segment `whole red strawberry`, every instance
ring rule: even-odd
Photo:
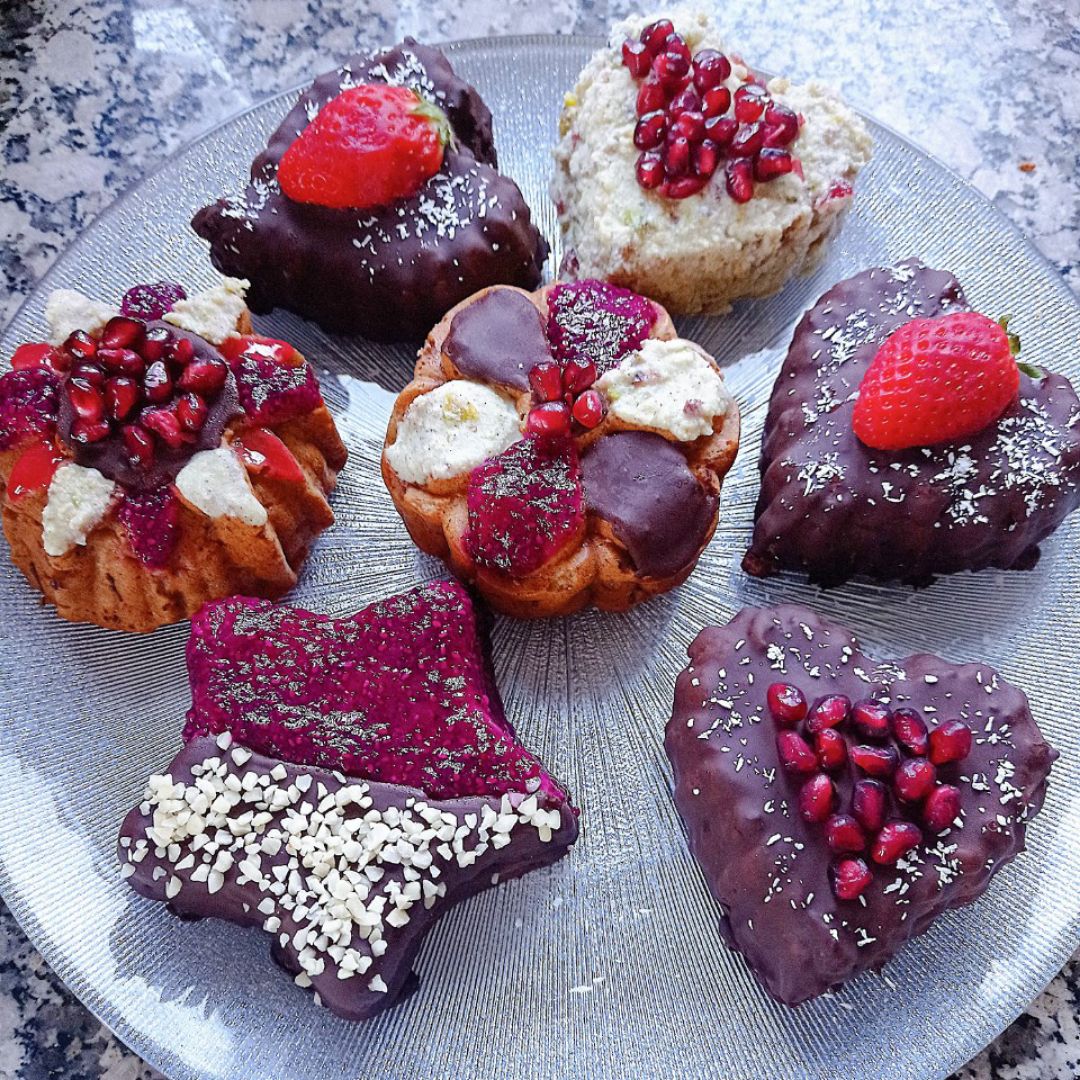
[[[326,104],[286,151],[278,166],[278,178],[283,193],[295,201],[335,208],[365,208],[384,205],[416,193],[427,179],[439,171],[450,132],[448,118],[438,107],[421,98],[409,88],[382,84],[366,84],[345,90]]]
[[[1013,351],[1019,345],[1003,325],[977,312],[959,312],[938,317],[915,319],[897,328],[880,346],[863,379],[854,409],[853,428],[858,438],[869,447],[882,450],[899,450],[961,439],[972,436],[997,420],[1019,393],[1019,369]]]

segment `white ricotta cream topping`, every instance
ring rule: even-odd
[[[410,404],[398,426],[396,441],[386,449],[387,460],[402,481],[415,484],[452,478],[475,468],[486,459],[499,453],[521,437],[519,416],[514,405],[489,387],[461,380],[446,383],[417,398]]]
[[[59,345],[76,330],[83,330],[91,334],[99,332],[110,319],[119,314],[119,310],[108,305],[96,301],[76,290],[60,289],[52,292],[46,301],[45,316],[49,326],[49,340],[51,344]]]
[[[222,446],[215,449],[197,452],[176,477],[175,485],[186,501],[210,517],[232,516],[251,526],[263,526],[267,520],[267,511],[254,495],[245,469],[232,447]]]
[[[250,283],[245,279],[224,277],[219,284],[174,304],[172,310],[164,315],[164,320],[180,328],[196,334],[215,345],[236,333],[237,322],[246,310],[246,293]]]
[[[677,440],[687,442],[713,433],[713,419],[726,413],[731,399],[718,370],[697,348],[683,339],[665,340],[649,339],[642,344],[641,349],[625,357],[617,367],[606,372],[597,383],[597,389],[607,398],[610,414],[628,424],[667,432]]]
[[[47,500],[42,516],[44,550],[51,557],[63,556],[76,545],[85,545],[88,535],[104,517],[108,510],[115,491],[116,485],[97,470],[71,463],[58,467],[49,486]]]

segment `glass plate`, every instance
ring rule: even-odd
[[[0,751],[0,889],[33,941],[79,997],[135,1050],[174,1079],[412,1076],[650,1076],[922,1078],[947,1074],[991,1040],[1057,972],[1080,939],[1080,732],[1075,710],[1078,515],[1055,535],[1035,572],[960,574],[921,591],[861,582],[823,593],[790,575],[756,582],[738,570],[751,527],[760,432],[769,391],[796,318],[827,287],[855,270],[913,255],[958,274],[976,308],[1013,315],[1028,359],[1079,378],[1080,306],[1051,268],[988,202],[912,145],[875,123],[876,155],[860,183],[853,212],[823,266],[769,300],[741,304],[726,318],[685,320],[681,328],[718,356],[744,412],[744,449],[724,488],[717,535],[687,585],[626,615],[587,614],[545,622],[498,621],[494,653],[508,711],[522,735],[575,794],[583,810],[584,834],[569,859],[461,905],[438,924],[419,958],[420,993],[376,1021],[351,1025],[318,1008],[270,963],[266,935],[218,923],[184,924],[133,893],[119,878],[113,846],[119,824],[149,774],[175,752],[188,695],[183,659],[186,625],[136,637],[60,622],[3,557],[0,561],[0,675],[5,694]],[[690,855],[672,802],[662,735],[687,644],[704,624],[724,622],[742,605],[804,600],[851,626],[873,650],[895,656],[926,649],[956,660],[985,659],[1027,690],[1045,735],[1061,750],[1044,810],[1029,831],[1030,851],[1000,873],[980,903],[945,916],[886,967],[795,1011],[772,1003],[718,938],[716,908]],[[287,314],[259,320],[262,331],[291,339],[326,372],[323,385],[351,454],[334,500],[338,523],[317,542],[292,602],[338,615],[442,572],[442,565],[415,552],[382,485],[377,462],[392,396],[411,376],[413,350],[334,338]],[[288,92],[237,117],[178,154],[101,217],[46,277],[0,341],[2,355],[43,330],[44,294],[64,285],[112,299],[133,281],[169,277],[199,287],[214,278],[204,248],[187,227],[193,210],[242,184],[252,157],[296,96]],[[530,36],[458,43],[450,48],[456,68],[479,88],[495,114],[501,165],[520,183],[559,259],[555,214],[547,193],[558,106],[593,47],[590,41]]]

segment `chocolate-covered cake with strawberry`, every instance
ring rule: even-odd
[[[151,776],[140,800],[123,822],[118,842],[122,872],[136,891],[187,918],[213,917],[263,929],[271,938],[273,959],[331,1010],[348,1019],[365,1019],[396,1003],[418,984],[411,964],[428,930],[452,905],[503,880],[558,861],[578,837],[577,812],[557,782],[517,739],[503,711],[483,633],[465,590],[450,582],[434,582],[373,605],[350,618],[334,619],[243,597],[208,605],[193,621],[187,656],[193,698],[182,748],[164,773]]]
[[[130,631],[145,631],[189,617],[206,601],[240,591],[275,597],[292,587],[312,541],[334,520],[327,498],[347,455],[309,364],[290,344],[252,334],[242,281],[229,279],[190,297],[175,283],[134,286],[116,309],[71,290],[57,290],[48,300],[49,341],[22,344],[12,357],[13,370],[0,377],[0,486],[4,527],[15,563],[64,618]]]
[[[752,543],[742,565],[748,573],[763,577],[782,569],[805,570],[813,580],[830,585],[858,574],[922,584],[939,574],[986,568],[1025,569],[1036,564],[1040,545],[1080,503],[1080,401],[1068,379],[1028,363],[1009,327],[971,309],[955,276],[911,260],[865,271],[831,288],[800,320],[770,400],[760,464],[762,479]]]
[[[301,96],[252,165],[250,182],[242,196],[224,198],[200,210],[192,220],[195,231],[210,242],[213,264],[223,272],[250,280],[249,302],[256,313],[281,306],[317,321],[326,328],[385,340],[418,339],[452,306],[481,287],[497,283],[535,287],[548,250],[515,183],[497,172],[490,113],[475,90],[456,75],[442,52],[407,38],[401,44],[352,57],[336,69],[318,77]]]
[[[718,523],[720,486],[738,451],[739,411],[712,356],[679,336],[665,311],[643,296],[599,281],[551,285],[532,294],[505,286],[485,290],[451,311],[433,331],[418,357],[414,378],[395,402],[383,456],[383,476],[395,504],[419,548],[444,560],[498,609],[523,618],[564,614],[591,605],[619,611],[679,585],[689,575]]]
[[[725,626],[704,628],[689,648],[690,664],[679,676],[665,743],[675,774],[675,801],[688,831],[690,846],[722,911],[721,932],[773,998],[796,1006],[888,961],[909,939],[926,931],[939,913],[970,903],[983,893],[998,870],[1024,849],[1025,827],[1042,805],[1055,752],[1043,739],[1023,693],[986,664],[953,664],[926,653],[887,663],[864,654],[852,633],[802,606],[784,605],[765,609],[746,608]]]

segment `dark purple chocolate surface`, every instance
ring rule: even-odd
[[[664,438],[653,433],[625,431],[609,435],[595,441],[582,457],[582,473],[587,510],[609,521],[617,538],[627,547],[638,571],[645,576],[662,578],[678,573],[696,558],[716,514],[717,496],[703,487],[688,466],[682,453]]]
[[[278,128],[252,166],[251,181],[242,197],[227,197],[197,212],[191,225],[210,245],[213,264],[224,273],[250,279],[249,306],[262,314],[280,305],[319,322],[325,328],[385,339],[420,339],[450,307],[483,287],[497,283],[535,287],[548,250],[515,183],[496,172],[490,114],[475,90],[454,74],[443,53],[410,40],[371,55],[354,55],[341,67],[318,77]],[[447,112],[458,144],[446,152],[442,168],[415,196],[378,208],[357,211],[297,203],[282,195],[275,174],[283,153],[323,106],[349,86],[374,80],[406,85]]]
[[[514,290],[496,288],[464,307],[453,317],[443,348],[460,373],[468,378],[501,384],[521,390],[529,389],[528,374],[537,364],[553,361],[540,312],[528,297]]]
[[[161,847],[147,837],[157,806],[144,800],[130,811],[120,830],[119,858],[133,888],[142,896],[167,903],[180,916],[221,918],[244,926],[260,926],[273,936],[272,959],[293,976],[308,968],[300,983],[311,987],[329,1009],[348,1019],[365,1019],[391,1006],[417,985],[411,964],[429,928],[456,903],[495,884],[560,860],[578,836],[577,816],[567,806],[541,814],[554,813],[559,822],[547,832],[524,808],[530,805],[523,794],[434,801],[415,788],[350,780],[327,770],[283,763],[204,736],[184,746],[167,770],[174,784],[192,785],[196,769],[216,759],[225,767],[220,778],[258,790],[286,792],[288,805],[278,806],[256,794],[225,814],[228,823],[249,812],[265,817],[248,833],[223,827],[230,840],[219,847],[216,826],[199,833],[210,842],[196,849],[189,838]],[[342,828],[325,821],[335,810],[336,795],[351,785],[354,797],[340,811],[359,849],[329,855],[329,871],[344,882],[348,871],[361,875],[362,889],[346,888],[339,900],[358,899],[369,910],[378,897],[388,897],[384,909],[372,918],[376,929],[367,931],[346,914],[342,938],[331,937],[321,914],[336,902],[318,892],[334,880],[314,872],[328,843],[319,837],[319,828]],[[441,836],[406,833],[407,855],[384,859],[368,852],[388,849],[376,840],[373,828],[397,829],[398,814],[407,814],[415,825],[429,827],[419,814],[422,805],[452,816],[453,827]],[[385,918],[395,910],[397,891],[413,886],[421,896],[404,909],[408,919],[399,925]],[[338,978],[345,949],[354,951],[365,969],[349,978]],[[504,847],[494,844],[500,830],[489,827],[497,815],[506,824],[509,814],[518,816]],[[228,864],[211,893],[209,870],[225,853]],[[272,836],[285,840],[279,847],[261,845]],[[318,924],[305,934],[313,919],[307,912],[319,912]],[[286,820],[298,827],[293,835],[281,827]],[[367,878],[366,867],[380,872],[376,881]],[[360,819],[378,814],[377,826]],[[304,792],[295,787],[298,780],[309,785]],[[329,946],[343,950],[335,958]]]
[[[742,565],[747,572],[761,577],[786,568],[806,571],[816,581],[832,585],[857,574],[922,583],[937,574],[991,567],[1023,569],[1035,565],[1041,543],[1080,502],[1080,402],[1068,379],[1052,373],[1037,381],[1022,373],[1019,398],[993,426],[960,443],[893,453],[869,450],[852,431],[852,413],[860,382],[883,339],[909,319],[969,309],[956,278],[909,260],[895,267],[867,270],[831,288],[800,321],[770,400],[760,465],[762,477],[753,541]],[[1013,326],[1023,336],[1023,319],[1017,317]]]
[[[721,931],[772,996],[787,1004],[800,1003],[885,962],[945,910],[969,903],[984,892],[994,874],[1024,848],[1025,823],[1041,808],[1054,751],[1043,740],[1022,692],[984,664],[952,664],[926,653],[886,664],[864,655],[850,632],[803,607],[785,605],[769,609],[746,608],[724,627],[705,628],[689,648],[690,663],[677,680],[674,709],[664,740],[676,780],[674,799],[688,831],[690,847],[722,909]],[[823,825],[806,823],[795,809],[804,777],[793,776],[780,766],[776,746],[777,727],[766,706],[767,688],[776,681],[795,684],[812,704],[821,695],[839,693],[917,709],[931,730],[950,719],[964,720],[974,731],[973,748],[963,761],[939,767],[939,779],[960,787],[962,827],[930,837],[893,867],[872,865],[874,878],[859,901],[839,901],[833,894],[827,869],[834,858],[826,846]],[[861,774],[849,763],[834,775],[840,812],[849,812],[853,782]],[[890,794],[889,816],[911,816]]]

